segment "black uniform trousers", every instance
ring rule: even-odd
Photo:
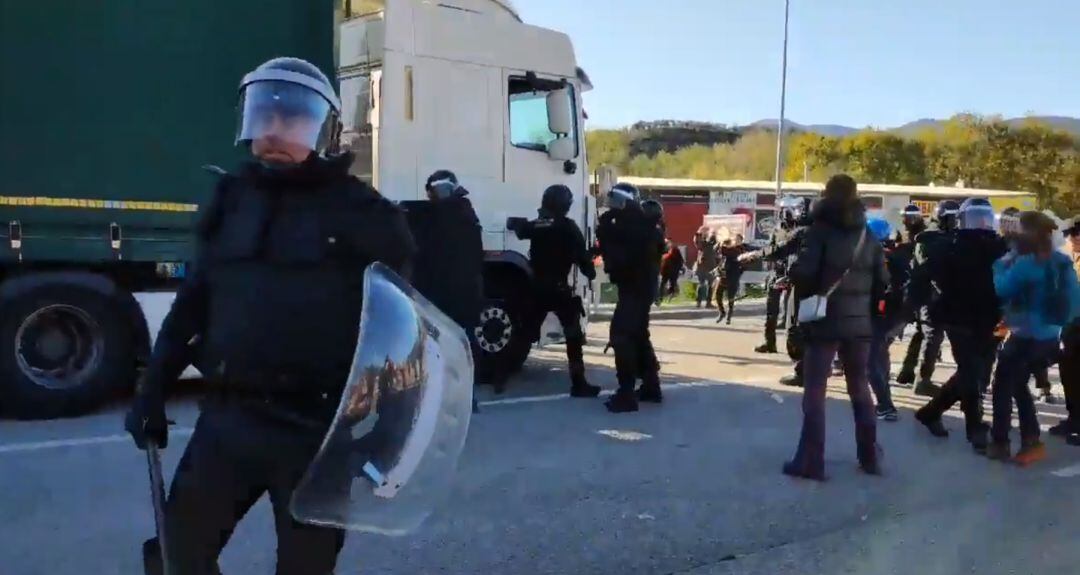
[[[659,365],[652,345],[649,329],[649,314],[654,297],[652,281],[648,278],[638,281],[624,282],[617,285],[618,299],[610,325],[609,340],[615,354],[616,372],[620,392],[633,392],[636,380],[640,377],[645,378],[658,373]]]
[[[211,400],[206,402],[173,479],[165,511],[169,558],[173,575],[208,575],[217,573],[217,559],[239,521],[263,494],[268,494],[273,510],[278,539],[276,575],[331,575],[346,534],[341,530],[302,524],[292,518],[289,507],[292,494],[322,442],[326,430],[283,421],[259,412],[249,405]]]
[[[778,325],[778,321],[781,313],[781,303],[784,296],[789,291],[784,284],[774,279],[770,283],[767,295],[766,304],[766,312],[764,333],[765,343],[771,348],[776,348],[776,334]]]
[[[945,329],[948,335],[957,367],[956,373],[949,379],[938,393],[920,412],[929,419],[938,419],[959,400],[965,417],[967,435],[985,432],[986,427],[983,421],[982,392],[985,388],[985,382],[990,380],[997,351],[997,342],[992,331],[984,333],[958,327],[949,327]]]
[[[535,305],[532,316],[531,333],[535,341],[539,339],[541,327],[548,313],[554,313],[561,324],[565,338],[567,357],[571,376],[579,376],[584,374],[583,348],[584,338],[580,322],[582,311],[580,302],[568,285],[541,282],[534,285]]]
[[[1069,421],[1072,427],[1071,432],[1080,433],[1080,319],[1076,319],[1062,330],[1062,341],[1063,351],[1059,364],[1062,385],[1064,389],[1066,406]]]
[[[919,310],[919,318],[916,322],[916,331],[909,343],[901,369],[901,373],[907,375],[899,378],[915,379],[916,369],[918,369],[918,381],[930,382],[932,378],[944,339],[946,334],[946,330],[930,322],[928,309],[924,307]]]

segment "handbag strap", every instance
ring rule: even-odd
[[[850,272],[854,266],[860,254],[865,243],[867,227],[863,226],[859,239],[854,251],[851,264],[848,266],[840,277],[826,292],[823,297],[827,299],[833,294]]]

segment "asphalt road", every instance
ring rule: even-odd
[[[759,342],[760,318],[740,317],[730,327],[668,311],[657,316],[653,331],[667,386],[665,404],[622,415],[607,414],[599,400],[572,400],[565,396],[567,382],[560,348],[540,349],[505,396],[495,397],[481,389],[482,413],[475,417],[451,500],[414,535],[398,538],[351,534],[339,562],[338,574],[770,574],[1074,574],[1080,571],[1080,503],[1080,450],[1049,438],[1049,459],[1027,470],[993,463],[971,454],[963,442],[959,417],[946,422],[956,432],[950,440],[936,440],[913,422],[911,409],[922,404],[906,390],[894,389],[903,419],[878,426],[886,457],[886,477],[866,477],[856,470],[850,408],[838,377],[831,381],[826,485],[790,480],[778,471],[794,450],[801,414],[798,394],[773,382],[790,368],[784,355],[757,356],[750,349]],[[139,544],[153,532],[144,459],[119,429],[123,404],[90,417],[52,422],[0,422],[0,575],[138,574],[141,570]],[[263,500],[238,528],[220,561],[229,575],[273,573],[274,542],[269,506]],[[179,421],[164,460],[170,475],[197,415],[193,397],[172,402],[169,414]],[[601,353],[607,325],[598,323],[589,328],[593,343],[587,350],[591,380],[613,388],[612,357]],[[1040,405],[1041,421],[1048,426],[1063,417],[1062,407]],[[945,380],[953,366],[944,361],[935,379]]]

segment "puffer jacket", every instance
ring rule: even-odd
[[[872,320],[877,302],[883,297],[889,282],[889,275],[886,269],[883,250],[867,229],[863,206],[858,202],[847,204],[825,199],[815,207],[814,223],[808,230],[789,275],[795,285],[797,298],[802,299],[816,294],[824,295],[832,285],[839,281],[838,287],[828,299],[826,318],[800,326],[808,341],[835,341],[855,339],[869,339],[872,335]],[[865,231],[866,237],[859,252],[855,253],[860,237]]]

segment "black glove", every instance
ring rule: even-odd
[[[164,396],[159,389],[154,389],[146,385],[145,381],[139,385],[131,408],[125,416],[125,428],[131,435],[136,445],[140,449],[145,450],[150,441],[160,448],[167,448],[168,438],[168,421],[166,417]]]
[[[506,221],[505,227],[509,230],[515,232],[525,227],[528,221],[526,218],[518,217],[508,217]]]

